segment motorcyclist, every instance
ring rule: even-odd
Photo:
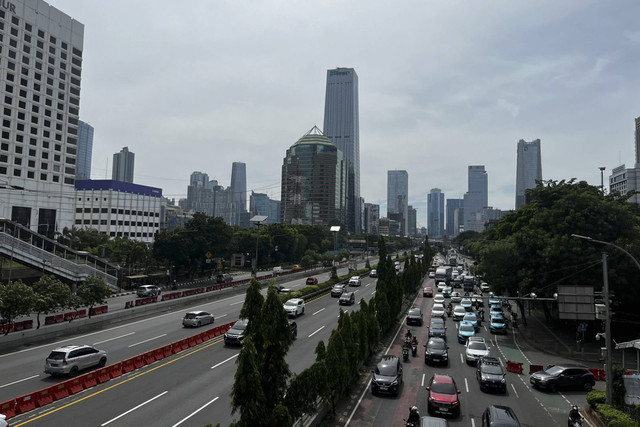
[[[582,418],[576,405],[573,405],[569,413],[569,417],[568,424],[569,427],[572,427],[576,425],[582,425]]]
[[[410,409],[410,413],[408,419],[406,420],[408,424],[412,424],[416,426],[418,426],[420,422],[420,415],[417,406],[412,406]]]

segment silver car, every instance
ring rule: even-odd
[[[46,359],[44,372],[53,376],[58,375],[77,375],[80,370],[96,367],[101,368],[106,365],[107,357],[106,352],[87,345],[78,346],[72,345],[60,347],[53,350]]]
[[[193,327],[199,327],[205,324],[214,324],[214,316],[208,312],[202,311],[192,311],[187,313],[186,313],[182,321],[183,326],[186,327],[190,326]]]
[[[158,286],[152,285],[142,285],[137,288],[136,291],[138,297],[146,297],[157,296],[161,294],[161,290]]]

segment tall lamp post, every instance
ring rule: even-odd
[[[606,167],[599,167],[600,172],[601,176],[601,191],[603,195],[604,193],[604,179],[603,174]]]
[[[334,262],[336,257],[337,251],[337,235],[341,228],[340,226],[331,226],[330,229],[331,233],[332,231],[334,235]]]
[[[250,222],[254,223],[256,226],[258,233],[257,231],[256,243],[255,258],[254,277],[256,277],[257,279],[258,260],[258,254],[259,232],[259,227],[266,221],[268,217],[267,216],[259,215],[254,215],[250,220]]]
[[[609,297],[608,277],[607,268],[607,255],[604,251],[602,254],[603,272],[603,294],[605,309],[605,331],[606,367],[606,403],[610,405],[612,404],[612,390],[613,386],[612,369],[612,345],[613,339],[611,333],[610,304]],[[640,263],[626,250],[612,243],[594,239],[590,237],[574,234],[570,236],[613,247],[621,251],[630,257],[640,270]]]

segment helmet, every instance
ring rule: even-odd
[[[418,413],[418,409],[417,406],[413,406],[410,408],[410,412],[413,413]]]
[[[577,412],[578,408],[576,405],[575,405],[572,405],[572,410],[576,410]]]

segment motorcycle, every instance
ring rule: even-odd
[[[448,317],[451,317],[452,313],[452,309],[451,307],[447,307],[446,309],[446,313]]]
[[[420,423],[420,416],[418,410],[416,406],[414,406],[410,409],[410,413],[408,419],[403,419],[404,422],[405,420],[405,427],[419,427]]]
[[[412,356],[415,357],[417,356],[417,340],[416,342],[415,340],[411,342],[411,348]]]
[[[402,349],[403,361],[406,362],[409,360],[409,350],[407,346],[405,344]]]
[[[568,426],[571,427],[582,427],[582,419],[578,420],[573,420],[569,418],[568,422]]]

